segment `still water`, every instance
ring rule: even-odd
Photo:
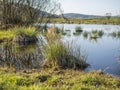
[[[87,63],[91,64],[90,65],[87,69],[86,67],[86,71],[95,70],[103,70],[104,72],[118,76],[120,76],[120,38],[116,37],[110,35],[110,33],[120,31],[120,26],[116,25],[94,25],[80,24],[82,25],[76,24],[49,24],[49,26],[55,26],[60,28],[63,29],[66,34],[62,36],[62,41],[66,43],[74,43],[73,46],[73,48],[77,48],[76,47],[86,54],[87,58]],[[40,68],[40,66],[42,62],[44,59],[42,55],[41,46],[39,42],[37,44],[27,45],[19,45],[15,43],[10,43],[0,43],[0,65],[1,67],[6,66],[13,67],[17,69],[27,69]],[[104,33],[104,35],[99,38],[95,39],[91,39],[89,34],[86,38],[83,34],[86,30],[89,33],[93,31],[91,30],[102,30]],[[82,33],[75,35],[74,36],[75,31],[75,27],[76,27],[78,26],[82,27],[83,31]]]
[[[82,25],[76,24],[55,24],[55,26],[60,28],[64,28],[64,31],[65,29],[67,33],[66,35],[62,37],[62,40],[66,42],[66,43],[70,42],[74,43],[74,48],[79,47],[80,47],[80,51],[81,49],[83,53],[86,53],[87,57],[87,63],[91,64],[90,65],[86,70],[86,71],[95,70],[103,70],[104,72],[118,76],[120,76],[120,38],[109,35],[113,32],[117,32],[120,31],[120,26],[118,25],[93,25],[80,24]],[[76,35],[72,34],[75,32],[75,27],[79,27],[78,26],[82,27],[84,33],[84,31],[87,31],[89,33],[93,31],[94,30],[100,31],[101,29],[104,33],[105,34],[101,37],[96,39],[91,39],[89,35],[87,37],[83,36],[83,34]],[[53,26],[53,24],[50,24],[50,26]]]

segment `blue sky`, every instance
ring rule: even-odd
[[[61,4],[62,10],[63,8],[64,13],[77,13],[95,15],[105,15],[105,13],[112,13],[112,15],[120,15],[120,0],[59,0],[59,1]]]

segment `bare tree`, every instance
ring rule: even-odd
[[[56,1],[58,0],[0,0],[0,1],[2,5],[1,8],[2,6],[2,13],[3,23],[6,24],[15,24],[19,23],[24,24],[30,24],[38,21],[38,17],[39,19],[39,21],[42,22],[44,17],[52,17],[60,8],[60,4]]]
[[[113,13],[107,13],[105,14],[107,19],[109,20],[111,18],[112,14]]]

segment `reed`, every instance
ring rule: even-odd
[[[82,58],[84,57],[82,56],[80,50],[78,53],[77,49],[71,48],[73,46],[71,46],[72,44],[67,43],[67,44],[62,42],[56,33],[48,35],[47,36],[47,42],[49,43],[43,46],[43,50],[44,54],[43,52],[45,59],[45,63],[42,65],[44,66],[52,68],[53,67],[69,68],[80,69],[86,68],[88,65],[86,62],[86,58]]]
[[[82,30],[83,32],[82,27],[78,26],[76,28],[75,26],[75,31],[78,32],[82,32]]]

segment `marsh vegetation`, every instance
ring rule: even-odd
[[[119,90],[120,86],[120,73],[119,71],[120,67],[120,63],[116,60],[120,55],[118,49],[120,45],[120,18],[118,17],[112,18],[109,14],[104,18],[83,18],[85,19],[71,18],[60,17],[55,13],[60,13],[62,12],[60,4],[57,0],[1,0],[0,3],[0,90],[60,90],[79,90],[77,89],[84,90]],[[112,25],[104,25],[106,24],[114,24]],[[56,24],[61,23],[63,24]],[[91,71],[96,70],[98,71]]]
[[[15,73],[15,72],[14,68],[13,70],[9,68],[0,68],[0,89],[3,90],[18,90],[19,87],[19,90],[58,90],[74,90],[78,89],[85,90],[95,90],[93,89],[102,90],[119,90],[120,86],[120,82],[119,78],[113,77],[104,73],[101,71],[92,71],[88,73],[87,73],[83,71],[67,70],[62,70],[64,69],[58,70],[48,70],[44,69],[38,70],[26,70],[20,71]]]
[[[43,31],[45,30],[41,29],[39,30],[33,27],[16,27],[12,29],[6,30],[8,31],[2,30],[1,33],[1,40],[4,40],[3,41],[0,45],[0,63],[1,61],[0,68],[0,77],[2,77],[1,81],[0,82],[0,89],[2,90],[11,89],[17,90],[18,87],[20,90],[31,89],[37,89],[35,90],[44,89],[69,89],[75,90],[78,89],[110,89],[117,90],[119,89],[119,85],[120,83],[119,78],[116,78],[110,75],[105,74],[104,72],[119,76],[119,73],[116,67],[118,68],[119,67],[119,63],[113,65],[113,60],[115,61],[113,54],[113,48],[118,47],[119,45],[119,31],[110,32],[108,33],[101,29],[100,30],[96,29],[91,29],[91,31],[84,30],[84,27],[83,29],[77,32],[75,27],[73,32],[72,30],[74,29],[66,28],[64,30],[59,27],[49,27],[49,25],[47,29],[44,33]],[[23,44],[13,42],[15,37],[15,36],[23,35],[32,37],[36,36],[38,40],[36,43],[21,43]],[[103,45],[107,45],[103,50],[99,52],[104,54],[98,54],[100,53],[96,50],[99,50],[97,42],[98,42]],[[107,58],[108,59],[110,60],[106,63],[108,63],[114,67],[113,69],[108,69],[107,71],[107,66],[106,64],[102,66],[101,66]],[[95,71],[87,73],[84,71],[80,71],[83,70],[90,71],[91,67],[97,70],[102,69],[102,71],[97,72]],[[104,50],[107,48],[112,49],[111,54],[109,51],[109,55],[110,56],[106,57],[108,54]],[[116,44],[109,48],[106,41],[110,41],[111,46],[113,42]],[[83,51],[83,49],[86,45],[91,46],[85,51]],[[94,35],[97,34],[96,38],[91,38],[91,35]],[[95,64],[94,66],[91,62],[90,64],[91,60],[93,60]],[[105,42],[101,42],[101,39],[105,40]],[[112,40],[114,35],[116,39]],[[103,60],[102,63],[98,62],[102,60]],[[81,33],[76,35],[74,33]],[[67,34],[63,35],[63,32]],[[5,31],[7,35],[4,34]],[[5,39],[2,38],[6,36]],[[96,53],[96,57],[94,53]],[[78,40],[74,39],[77,38]],[[115,48],[114,53],[116,50]],[[39,38],[42,37],[44,38]],[[99,47],[102,48],[104,47]]]
[[[120,25],[120,18],[119,17],[117,18],[110,18],[108,21],[108,19],[104,17],[105,18],[66,18],[68,19],[60,18],[51,18],[53,19],[49,20],[49,23],[57,23],[62,24],[60,23],[74,24],[107,24]],[[47,18],[45,18],[44,17],[43,22],[46,22]]]

